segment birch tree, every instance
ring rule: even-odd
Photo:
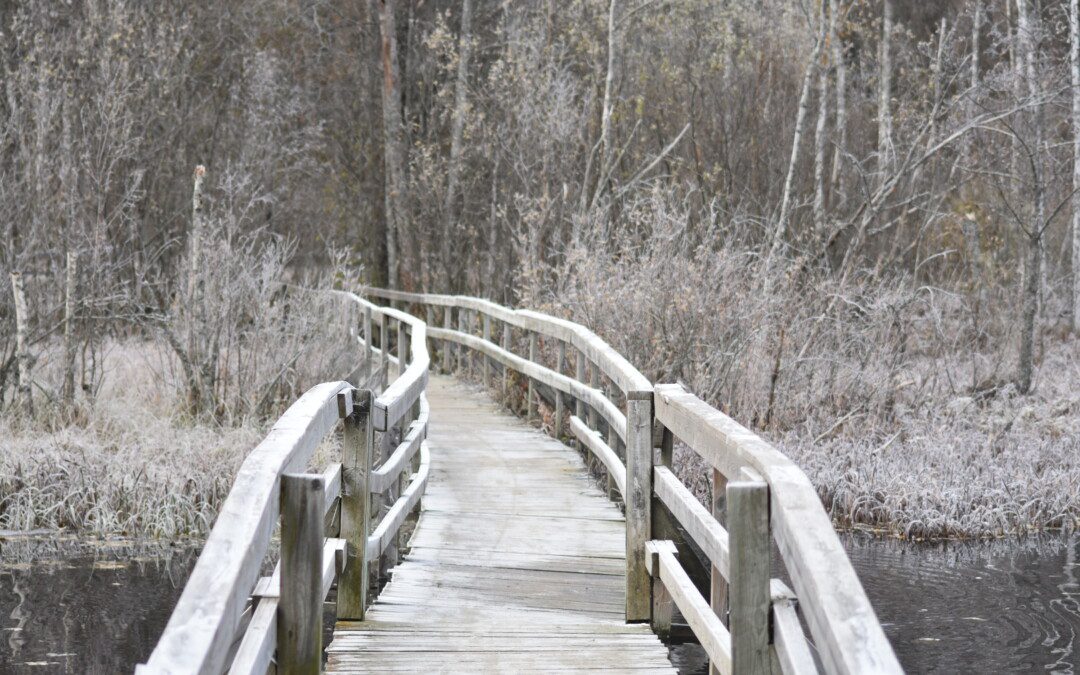
[[[767,260],[771,263],[783,247],[791,211],[796,170],[799,160],[801,145],[814,79],[825,37],[825,22],[820,20],[813,48],[807,64],[802,83],[792,140],[791,151],[787,169],[778,222],[774,230]]]
[[[893,131],[892,116],[892,36],[894,28],[894,0],[883,0],[882,27],[880,46],[879,85],[878,134],[878,148],[879,164],[886,165],[890,162],[892,154],[892,135]]]

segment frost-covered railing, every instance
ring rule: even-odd
[[[380,394],[341,381],[319,384],[308,391],[276,422],[268,435],[245,459],[158,644],[138,673],[265,673],[274,661],[288,672],[318,672],[321,663],[322,605],[336,579],[338,618],[363,620],[374,563],[394,565],[398,532],[424,491],[430,470],[426,439],[429,413],[425,395],[429,364],[424,323],[405,313],[373,304],[347,293],[349,302],[368,317],[368,331],[360,345],[367,351],[368,377],[376,357],[380,365],[377,375],[384,384],[391,365],[398,374]],[[319,444],[335,429],[340,420],[343,437],[341,462],[332,464],[322,474],[303,474]],[[281,526],[281,554],[271,576],[259,577],[278,521]],[[375,462],[375,431],[381,431],[381,462]],[[379,321],[378,348],[372,340],[371,317]],[[373,512],[373,495],[381,495],[380,519]]]
[[[552,429],[558,438],[568,431],[605,469],[611,494],[623,497],[627,523],[626,620],[649,621],[661,636],[670,631],[674,606],[678,608],[720,673],[900,673],[901,669],[824,508],[804,472],[759,437],[677,385],[653,385],[609,345],[582,325],[535,312],[511,309],[474,297],[422,294],[367,288],[361,294],[390,301],[427,318],[429,338],[441,342],[442,370],[470,370],[491,387],[500,367],[503,395],[510,389],[512,372],[526,380],[526,408],[529,418],[536,418],[541,385],[553,392]],[[672,456],[676,437],[698,453],[713,469],[713,505],[707,510],[673,473]],[[775,541],[794,589],[774,578],[770,551]],[[690,543],[711,563],[705,581],[692,579],[687,570],[699,558]],[[810,629],[809,641],[802,631],[800,614]],[[373,329],[368,319],[364,336],[369,340]],[[492,338],[500,323],[499,345]]]

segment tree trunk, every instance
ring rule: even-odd
[[[451,137],[450,157],[443,213],[443,226],[441,234],[441,251],[443,271],[442,286],[439,292],[452,294],[451,281],[451,272],[453,268],[452,247],[454,225],[454,207],[457,194],[461,168],[462,140],[468,93],[468,72],[471,53],[471,42],[472,0],[463,0],[459,40],[459,47]]]
[[[1040,231],[1036,226],[1027,237],[1027,248],[1024,259],[1021,337],[1017,382],[1020,393],[1025,394],[1030,392],[1033,380],[1034,360],[1035,327],[1038,310],[1039,280],[1041,276],[1042,246]]]
[[[883,0],[882,34],[880,48],[880,94],[878,117],[879,126],[878,131],[878,145],[879,163],[884,166],[890,163],[892,152],[892,121],[891,108],[892,80],[891,76],[892,66],[891,41],[894,23],[894,0]]]
[[[975,98],[979,89],[980,77],[980,34],[982,19],[982,0],[974,0],[971,40],[971,54],[968,117],[973,120],[979,112]],[[969,273],[974,283],[980,278],[981,247],[979,225],[974,213],[970,217],[965,215],[962,226],[968,261]],[[970,134],[964,138],[962,149],[964,155],[963,166],[972,167],[974,142]]]
[[[1074,333],[1080,333],[1080,0],[1070,0],[1070,55],[1072,94],[1073,168],[1072,221],[1071,287],[1071,295],[1069,304],[1071,328]]]
[[[830,21],[831,41],[833,54],[832,58],[836,72],[836,126],[838,142],[836,144],[833,157],[831,181],[833,185],[834,200],[844,200],[846,187],[842,170],[843,154],[847,147],[847,116],[846,95],[847,77],[846,54],[838,32],[839,22],[844,3],[834,0]]]
[[[785,181],[778,224],[774,231],[766,264],[771,264],[772,260],[780,251],[783,246],[791,208],[794,176],[799,159],[800,149],[812,88],[813,79],[824,40],[824,27],[821,27],[812,52],[804,75],[793,136],[791,153]]]
[[[76,252],[68,252],[66,259],[65,296],[63,327],[64,368],[62,391],[62,398],[69,411],[74,402],[75,392],[75,383],[76,355],[74,330],[75,314],[75,300],[78,258]]]
[[[822,51],[822,62],[819,66],[818,115],[815,131],[815,156],[814,160],[815,182],[815,194],[813,206],[815,237],[823,238],[826,234],[825,229],[825,156],[828,113],[829,83],[828,52]],[[826,12],[830,10],[828,0],[822,0],[820,21],[824,27],[827,21]]]
[[[600,181],[597,186],[596,196],[599,197],[604,191],[609,182],[614,158],[611,124],[613,109],[614,88],[616,71],[618,64],[618,35],[616,19],[618,0],[609,0],[608,23],[607,67],[605,76],[602,115],[601,122],[601,167],[598,177]]]
[[[401,282],[399,248],[408,245],[403,209],[405,184],[405,150],[403,146],[403,130],[396,31],[396,0],[372,0],[379,17],[381,40],[381,60],[383,72],[382,105],[384,152],[384,200],[386,215],[386,249],[388,273],[387,285],[395,289]]]
[[[1040,248],[1045,244],[1042,235],[1045,225],[1045,196],[1046,190],[1042,158],[1045,133],[1041,86],[1038,80],[1038,69],[1036,63],[1039,16],[1037,12],[1032,9],[1031,0],[1017,0],[1018,18],[1018,37],[1020,41],[1021,61],[1024,78],[1028,88],[1028,95],[1033,104],[1029,112],[1030,125],[1034,135],[1033,147],[1029,150],[1034,192],[1034,220],[1032,232],[1037,236]],[[1045,277],[1045,266],[1040,264],[1037,268],[1040,276],[1036,281],[1038,302],[1041,308],[1045,310],[1044,295],[1046,286]],[[1040,261],[1044,256],[1044,252],[1040,250]]]
[[[22,276],[20,272],[11,272],[10,277],[13,291],[15,310],[16,334],[16,356],[18,367],[18,391],[26,415],[29,419],[33,413],[32,395],[30,371],[31,365],[28,342],[28,313]]]

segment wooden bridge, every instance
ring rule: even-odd
[[[804,472],[756,435],[677,385],[654,385],[600,338],[579,324],[470,297],[414,294],[370,288],[342,295],[365,364],[348,380],[317,385],[292,405],[245,460],[159,643],[139,673],[498,672],[674,672],[664,642],[680,627],[693,633],[718,673],[899,673],[900,667],[820,502]],[[713,467],[711,508],[704,507],[677,478],[672,465],[675,442],[684,443]],[[337,442],[340,427],[340,460],[319,473],[306,473],[318,446]],[[334,633],[323,649],[324,616],[333,611]],[[525,421],[507,413],[496,401],[524,409]],[[276,565],[270,565],[277,528],[281,547]]]

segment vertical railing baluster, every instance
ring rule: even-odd
[[[277,631],[278,664],[282,672],[297,675],[319,675],[322,652],[322,554],[324,534],[324,485],[322,476],[287,474],[281,477],[281,527],[280,582]]]
[[[651,579],[646,566],[646,544],[652,535],[651,514],[653,460],[652,426],[653,422],[653,403],[651,390],[626,392],[626,494],[624,498],[626,525],[626,618],[628,622],[649,621],[651,617]]]
[[[503,322],[503,328],[501,342],[501,346],[504,351],[510,351],[511,332],[512,328],[508,322]],[[502,371],[502,393],[504,404],[508,404],[509,386],[509,377],[510,369],[504,365]]]
[[[563,435],[564,399],[562,392],[556,388],[554,393],[555,397],[555,411],[554,432],[556,439],[561,439]],[[566,366],[566,343],[559,339],[558,344],[557,371],[561,374],[565,374]]]
[[[365,343],[365,349],[363,371],[364,376],[362,386],[370,386],[369,383],[372,373],[372,363],[374,355],[373,349],[374,345],[372,335],[373,331],[372,312],[370,307],[365,306],[364,311],[364,327],[363,331]]]
[[[374,436],[372,417],[373,396],[371,390],[356,390],[350,393],[344,392],[338,394],[339,414],[343,419],[342,480],[340,537],[347,541],[347,563],[338,583],[337,606],[337,618],[345,620],[364,620],[369,578],[365,544],[369,533],[371,504],[370,481]]]
[[[771,667],[769,650],[770,566],[769,494],[768,484],[758,481],[730,482],[726,487],[730,552],[729,620],[732,650],[732,672],[749,675],[769,674]]]
[[[457,345],[456,352],[456,370],[459,374],[468,377],[464,368],[467,364],[467,348],[463,345]],[[458,331],[464,333],[468,333],[467,325],[468,317],[468,310],[458,308]]]
[[[656,576],[651,578],[652,590],[652,629],[662,640],[667,641],[670,637],[674,611],[674,604],[672,596],[665,585]],[[658,464],[669,469],[673,469],[673,451],[674,437],[671,431],[660,425],[661,434],[660,449]],[[657,526],[656,509],[660,509],[659,500],[654,496],[652,500],[652,507],[654,511],[654,516],[652,524],[653,531],[650,535],[650,539],[660,539],[665,537],[666,532],[657,532]]]
[[[538,406],[536,390],[534,379],[529,376],[528,381],[527,420],[531,422],[535,421],[538,416]],[[529,362],[537,363],[538,339],[537,332],[529,331],[529,349],[528,354]]]
[[[397,323],[397,343],[398,371],[397,376],[400,378],[407,368],[407,361],[409,357],[409,343],[406,332],[406,322],[399,320]]]
[[[486,354],[481,353],[481,358],[483,362],[483,380],[485,388],[491,388],[490,373],[490,360]],[[483,318],[483,340],[490,343],[491,335],[491,329],[490,316],[484,313]]]
[[[442,369],[445,375],[451,373],[451,358],[454,350],[454,346],[452,342],[444,340],[441,344],[442,348]],[[450,306],[443,306],[443,327],[448,330],[451,330],[453,326],[452,319],[453,308]]]
[[[580,350],[576,350],[575,359],[575,379],[582,384],[586,384],[586,358],[584,352]],[[575,405],[575,413],[578,418],[584,421],[586,416],[585,409],[585,403],[581,398],[577,398]]]
[[[385,389],[389,382],[388,376],[389,366],[389,342],[388,319],[386,313],[380,313],[379,322],[380,364],[381,373],[380,378],[381,389]]]

